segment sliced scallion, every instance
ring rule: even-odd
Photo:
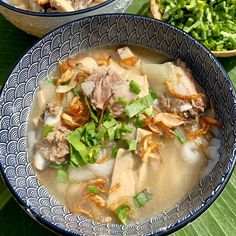
[[[48,134],[53,131],[53,126],[46,124],[43,129],[42,131],[42,135],[45,137],[47,137]]]
[[[87,187],[87,191],[91,193],[98,193],[99,191],[97,187],[98,186],[92,185],[88,185]]]
[[[147,191],[147,189],[144,190],[136,195],[134,198],[134,199],[138,204],[140,207],[143,207],[148,201],[152,199],[152,194]]]
[[[130,91],[131,91],[136,94],[139,94],[141,91],[141,89],[139,85],[138,86],[138,82],[137,84],[134,80],[131,80],[130,85],[129,83]]]

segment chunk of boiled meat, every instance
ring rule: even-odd
[[[190,100],[184,99],[180,97],[174,96],[176,95],[169,93],[171,92],[166,92],[160,96],[160,105],[162,110],[165,111],[181,115],[186,118],[195,118],[200,113],[204,112],[204,111],[206,107],[206,99],[202,97],[197,98]],[[184,96],[189,96],[194,95],[199,93],[199,89],[195,83],[194,84],[193,76],[190,69],[187,67],[185,63],[179,60],[177,60],[177,66],[175,66],[176,79],[172,82],[171,83],[175,92]]]
[[[38,145],[38,149],[40,153],[41,153],[43,157],[51,162],[58,164],[64,163],[66,159],[66,155],[69,154],[69,146],[66,137],[69,131],[69,130],[64,127],[60,127],[56,128],[45,137],[43,139]]]
[[[119,116],[123,111],[124,106],[118,102],[120,96],[130,102],[133,99],[147,95],[149,91],[148,87],[148,83],[146,77],[136,73],[132,73],[127,77],[121,76],[113,66],[105,68],[100,68],[96,70],[81,84],[81,88],[84,93],[91,101],[94,106],[100,109],[105,109],[103,108],[108,107],[115,116]],[[139,84],[141,91],[138,96],[130,91],[129,85],[131,80],[133,80]]]

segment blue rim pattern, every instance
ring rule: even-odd
[[[86,13],[92,11],[96,10],[105,6],[111,3],[117,1],[115,0],[107,0],[104,2],[94,6],[88,8],[75,11],[69,12],[50,13],[46,13],[29,11],[17,8],[11,5],[0,0],[0,6],[2,5],[10,10],[23,14],[34,16],[52,17],[58,17],[69,16]]]
[[[33,97],[33,93],[41,79],[55,70],[57,59],[63,59],[84,50],[89,46],[95,47],[105,44],[125,44],[140,45],[152,48],[174,58],[179,57],[185,60],[195,73],[195,77],[200,79],[197,81],[206,89],[207,94],[219,107],[217,111],[218,116],[223,124],[223,134],[220,138],[221,142],[225,144],[220,148],[221,159],[212,172],[207,178],[203,179],[196,190],[182,203],[161,215],[136,224],[132,224],[126,227],[112,224],[102,225],[108,232],[119,233],[127,231],[131,234],[139,232],[148,235],[156,233],[159,235],[170,233],[182,227],[196,218],[208,208],[220,194],[229,179],[235,164],[235,140],[236,134],[232,131],[235,124],[234,118],[236,113],[236,96],[233,86],[228,77],[218,62],[206,48],[182,31],[174,27],[159,21],[138,16],[115,14],[86,18],[71,23],[59,28],[46,36],[35,44],[21,59],[12,72],[2,90],[0,102],[0,167],[4,178],[11,191],[17,200],[33,218],[59,233],[71,235],[77,235],[75,231],[70,231],[61,225],[57,225],[48,219],[43,217],[32,204],[29,200],[21,196],[22,192],[18,189],[14,189],[14,184],[13,174],[20,174],[13,171],[13,173],[5,169],[12,165],[18,167],[14,154],[5,145],[7,141],[9,145],[9,132],[13,133],[17,138],[22,131],[23,145],[18,142],[19,147],[12,146],[14,150],[20,150],[24,151],[26,147],[26,127],[11,130],[20,118],[13,115],[21,112],[21,123],[26,124],[30,105]],[[158,227],[158,223],[161,218],[165,222],[184,211],[189,207],[188,203],[198,194],[201,198],[198,204],[176,222],[166,225],[162,228]],[[25,97],[23,107],[19,107],[14,114],[9,112],[5,105],[13,101],[18,104],[17,98],[15,99],[17,91],[29,97]],[[60,207],[60,214],[66,214],[74,220],[80,220],[80,225],[97,230],[105,230],[90,220],[86,220],[82,217],[75,219],[64,208]],[[33,172],[26,153],[22,156],[18,156],[18,160],[22,160],[21,165],[26,165],[25,170],[29,170],[26,174],[35,180],[34,184],[38,184]],[[49,204],[51,208],[60,206],[52,197],[50,197],[43,187],[35,186],[42,195],[40,199],[50,199]],[[97,33],[104,36],[103,40],[93,41],[96,37],[81,36],[84,29],[90,36]],[[100,27],[100,31],[95,32],[93,27],[101,24],[108,26],[103,33],[104,27]],[[6,163],[5,157],[9,157],[10,154],[14,157],[9,159],[14,163]],[[33,65],[40,65],[40,69],[39,73],[34,73],[36,69]],[[217,179],[215,174],[219,168],[221,171],[221,176]],[[52,50],[50,57],[53,61],[49,61],[49,51]],[[63,35],[63,41],[60,45],[59,40]],[[47,62],[42,63],[42,58],[47,59]],[[82,235],[88,231],[78,232]],[[8,115],[12,120],[5,119]],[[209,81],[204,79],[209,75]],[[80,40],[80,44],[74,44]],[[68,51],[63,53],[63,49]],[[13,142],[16,138],[11,138]],[[207,192],[206,196],[201,196]],[[83,29],[80,32],[81,25]],[[34,78],[33,81],[28,78]],[[21,178],[19,175],[17,180]],[[209,193],[208,188],[211,188]]]

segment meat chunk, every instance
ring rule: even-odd
[[[167,93],[165,93],[160,96],[159,101],[160,107],[162,111],[180,115],[181,116],[187,119],[191,119],[196,117],[199,113],[204,112],[204,108],[201,107],[197,108],[193,106],[192,102],[190,102],[176,98],[173,96]]]
[[[172,113],[181,115],[185,118],[190,119],[195,118],[200,113],[204,112],[207,105],[206,103],[206,99],[202,97],[190,100],[183,98],[185,97],[198,94],[198,89],[196,84],[194,83],[193,78],[191,71],[183,61],[177,60],[177,66],[175,66],[176,78],[172,85],[176,93],[184,96],[181,98],[176,95],[168,92],[163,93],[160,97],[160,104],[162,111],[164,111]]]
[[[56,116],[56,115],[61,114],[62,107],[56,104],[56,102],[52,101],[50,102],[48,102],[46,106],[46,111],[50,114]]]
[[[85,95],[90,99],[94,106],[100,109],[104,109],[106,107],[110,109],[115,116],[119,116],[123,111],[124,106],[119,103],[119,96],[129,101],[133,99],[147,95],[149,91],[148,88],[148,83],[146,77],[136,74],[130,74],[129,78],[123,78],[117,71],[114,67],[110,66],[111,67],[97,69],[81,84],[81,88]],[[141,92],[138,96],[130,91],[129,86],[131,78],[137,82],[140,86]]]
[[[38,147],[39,152],[41,153],[44,158],[48,160],[57,164],[60,164],[66,161],[66,155],[69,154],[69,146],[66,137],[69,131],[69,130],[64,127],[59,127],[57,128],[53,128],[55,129],[46,136],[40,143]]]

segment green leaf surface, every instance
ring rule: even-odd
[[[235,170],[228,184],[220,196],[210,208],[192,223],[172,235],[179,236],[232,236],[236,235],[236,173]],[[8,22],[0,15],[0,85],[2,85],[10,72],[22,54],[36,42],[37,38],[29,35],[19,30]],[[0,236],[53,236],[55,234],[32,220],[16,203],[12,198],[1,210],[1,208],[7,201],[0,201]],[[132,4],[126,12],[131,13],[145,15],[150,15],[149,8],[149,0],[134,0]],[[236,57],[219,59],[228,73],[235,86],[236,84]],[[6,189],[6,187],[0,184],[0,197],[2,193],[5,199],[8,199],[10,195]],[[5,197],[7,192],[8,197],[6,198]]]

